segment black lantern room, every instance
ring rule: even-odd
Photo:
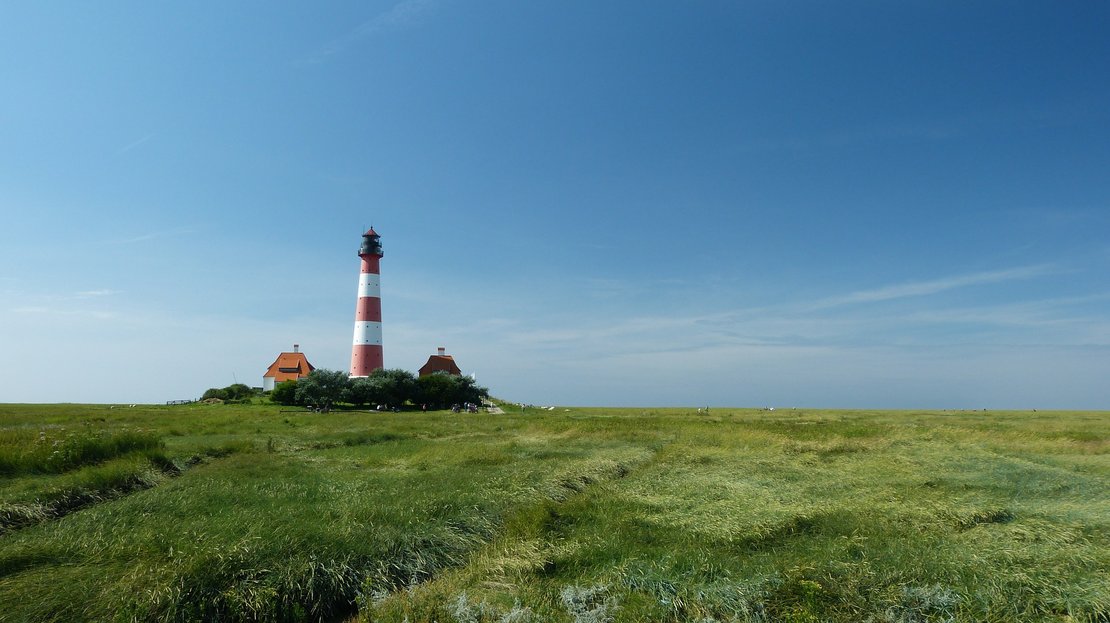
[[[383,256],[382,247],[380,241],[380,237],[371,227],[363,236],[363,240],[359,250],[358,255],[374,255],[379,257]]]

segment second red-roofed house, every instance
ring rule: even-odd
[[[445,348],[441,347],[438,350],[438,354],[430,355],[427,363],[419,369],[419,376],[422,377],[438,372],[446,372],[453,375],[462,376],[461,370],[450,355],[445,355]]]

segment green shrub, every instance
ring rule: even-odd
[[[298,404],[325,409],[329,408],[346,397],[351,382],[346,372],[323,369],[314,369],[310,374],[298,380],[295,391],[296,400]]]
[[[488,396],[488,389],[478,386],[472,378],[464,376],[459,376],[440,371],[417,379],[416,384],[416,395],[413,402],[425,404],[432,408],[439,409],[445,408],[451,405],[468,403],[477,404],[484,398]]]
[[[369,405],[374,405],[383,403],[384,393],[382,386],[381,379],[376,377],[363,377],[351,379],[345,400],[351,404],[356,406]]]
[[[415,401],[417,392],[416,378],[411,372],[401,369],[378,369],[373,371],[368,379],[375,385],[378,393],[375,400],[379,403],[393,407],[401,407],[410,401]]]
[[[297,380],[289,380],[277,384],[274,389],[270,392],[270,400],[275,403],[282,405],[290,406],[296,404],[296,400]]]
[[[236,383],[223,388],[210,388],[203,393],[201,400],[216,399],[223,400],[233,404],[241,404],[250,402],[250,398],[258,393],[252,388],[242,383]]]

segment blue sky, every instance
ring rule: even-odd
[[[441,345],[499,397],[542,404],[984,408],[1108,408],[1110,399],[1110,4],[1103,2],[667,2],[390,0],[343,3],[5,3],[0,9],[0,329],[6,352],[0,402],[154,402],[184,398],[237,381],[256,385],[277,354],[297,341],[316,366],[344,370],[349,364],[361,232],[372,224],[381,235],[385,365],[415,370]]]

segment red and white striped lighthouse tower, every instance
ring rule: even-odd
[[[383,368],[382,328],[379,263],[383,255],[379,236],[372,227],[363,236],[363,240],[358,253],[361,261],[350,373],[350,377],[367,377],[373,370]]]

